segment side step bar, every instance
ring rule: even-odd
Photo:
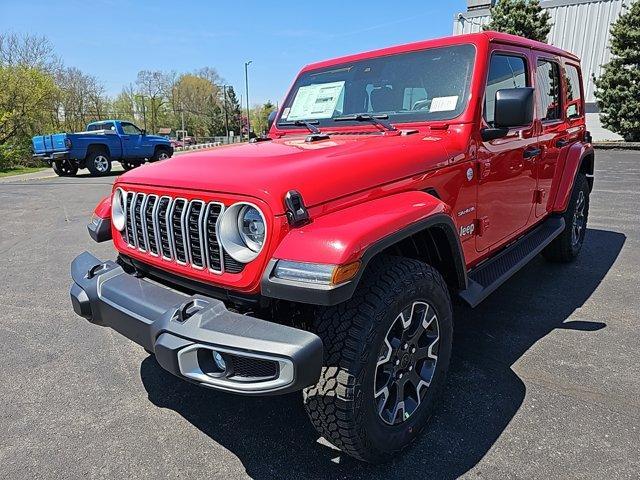
[[[565,229],[565,220],[561,217],[552,217],[547,220],[496,255],[468,273],[468,288],[460,292],[459,296],[472,307],[476,306],[538,254]]]

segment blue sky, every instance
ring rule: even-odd
[[[269,100],[280,101],[302,65],[336,56],[451,34],[454,14],[467,8],[465,0],[435,1],[431,0],[394,2],[386,0],[348,1],[321,0],[273,1],[139,1],[100,0],[96,1],[65,0],[31,1],[0,0],[0,32],[35,33],[46,35],[66,65],[74,66],[97,77],[111,95],[118,93],[123,86],[135,81],[137,72],[142,69],[187,72],[206,66],[214,67],[228,84],[234,85],[239,95],[244,92],[244,62],[250,59],[250,99],[252,104]]]

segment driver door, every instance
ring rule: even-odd
[[[534,196],[537,183],[534,159],[540,154],[540,150],[534,122],[532,124],[510,129],[505,137],[487,141],[481,141],[478,151],[478,226],[476,238],[476,250],[482,251],[501,244],[525,228],[529,223],[533,208]],[[484,120],[487,126],[493,126],[496,92],[503,89],[529,87],[533,84],[530,53],[524,49],[500,47],[492,52],[485,93]]]
[[[122,136],[123,157],[128,158],[143,158],[144,156],[142,150],[142,142],[143,138],[142,131],[134,124],[127,122],[121,122]]]

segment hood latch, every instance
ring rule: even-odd
[[[293,227],[299,227],[310,222],[309,214],[302,197],[298,191],[294,190],[289,190],[285,196],[284,202],[287,209],[286,214],[289,224]]]

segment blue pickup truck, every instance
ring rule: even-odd
[[[139,166],[147,160],[154,161],[165,159],[171,157],[173,153],[173,148],[167,138],[153,135],[147,135],[145,130],[139,128],[131,122],[116,120],[105,120],[88,124],[85,132],[71,133],[63,133],[36,136],[32,138],[34,156],[48,162],[59,176],[75,176],[79,168],[87,168],[93,176],[105,175],[111,171],[111,164],[113,160],[118,160],[126,170]]]

